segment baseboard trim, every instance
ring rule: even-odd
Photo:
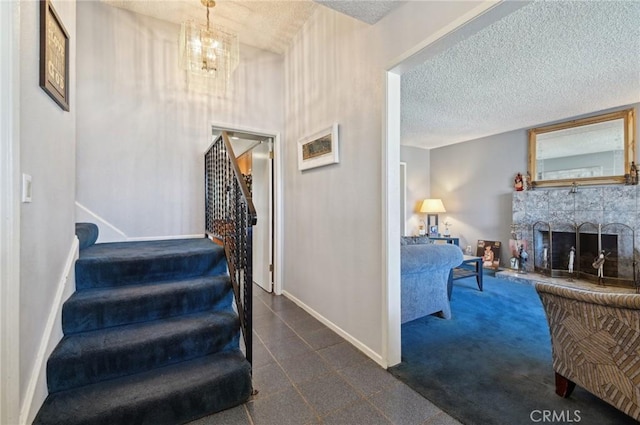
[[[20,414],[20,424],[31,424],[48,394],[46,378],[46,364],[51,353],[63,336],[61,321],[61,312],[63,303],[75,290],[75,262],[79,256],[79,238],[74,237],[62,275],[59,281],[55,296],[52,302],[45,328],[38,350],[34,366],[27,384],[25,395]]]
[[[125,233],[103,218],[96,214],[80,203],[76,201],[76,215],[79,221],[87,221],[96,223],[99,228],[99,234],[97,243],[112,242],[124,242],[129,241],[133,242],[142,241],[168,240],[179,239],[187,239],[204,238],[204,231],[199,234],[176,235],[166,236],[131,237],[128,237]]]
[[[345,339],[382,367],[386,369],[387,365],[382,356],[378,353],[377,353],[359,340],[326,318],[309,306],[285,290],[282,294],[308,313]]]
[[[96,214],[80,203],[76,201],[75,203],[76,207],[76,216],[79,221],[87,221],[92,222],[98,225],[99,229],[100,229],[97,243],[108,242],[114,242],[125,241],[128,239],[126,234],[103,218]]]

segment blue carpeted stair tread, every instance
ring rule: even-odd
[[[229,276],[207,276],[175,281],[163,281],[155,284],[129,285],[120,287],[87,289],[76,292],[64,303],[62,317],[63,331],[67,335],[79,332],[133,323],[138,323],[217,308],[226,309],[231,307],[233,296]]]
[[[111,260],[134,258],[142,259],[147,258],[155,259],[188,253],[208,253],[215,251],[222,250],[222,247],[218,245],[206,238],[199,238],[197,239],[181,239],[126,242],[116,242],[95,244],[81,254],[79,259],[93,260],[109,258]]]
[[[33,425],[77,425],[150,424],[156,425],[185,423],[207,414],[230,408],[248,399],[251,392],[250,366],[239,349],[198,358],[142,373],[82,387],[49,395],[35,420]]]
[[[49,392],[54,392],[142,371],[172,363],[238,347],[238,315],[230,309],[230,311],[205,312],[136,324],[115,327],[65,336],[50,355],[47,366]]]
[[[247,400],[251,391],[251,367],[239,349],[240,326],[238,316],[233,307],[233,295],[223,248],[204,238],[160,241],[96,244],[83,248],[76,263],[76,291],[63,305],[63,330],[65,335],[49,357],[47,364],[47,382],[50,393],[33,423],[74,425],[79,424],[103,425],[120,424],[179,424],[237,405]]]
[[[95,288],[128,285],[161,280],[181,279],[199,276],[225,274],[227,269],[224,254],[224,249],[208,239],[184,239],[164,241],[126,242],[97,244],[90,246],[82,251],[75,267],[77,289]]]

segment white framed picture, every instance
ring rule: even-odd
[[[331,164],[339,163],[339,149],[338,124],[334,123],[333,125],[298,141],[298,167],[300,171]]]

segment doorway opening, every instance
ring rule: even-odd
[[[384,87],[385,95],[383,109],[383,188],[384,192],[382,209],[383,223],[383,251],[382,274],[384,278],[382,299],[383,303],[382,309],[383,325],[382,335],[383,341],[383,357],[389,367],[401,362],[401,348],[402,344],[400,316],[401,304],[400,277],[400,249],[398,241],[401,234],[403,225],[400,195],[398,189],[401,180],[400,151],[402,127],[401,106],[401,77],[406,73],[464,39],[470,37],[479,31],[527,4],[526,2],[482,2],[445,26],[427,36],[424,40],[408,49],[404,53],[392,60],[386,68],[384,78]],[[403,208],[407,207],[405,199]]]
[[[217,137],[223,130],[227,132],[241,171],[245,179],[255,207],[258,219],[253,228],[252,256],[253,260],[253,283],[269,293],[278,293],[278,285],[276,285],[276,204],[275,200],[276,190],[276,168],[275,155],[276,135],[213,126],[213,136]]]

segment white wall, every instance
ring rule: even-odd
[[[526,172],[527,166],[528,139],[524,129],[431,150],[431,195],[442,199],[447,211],[446,215],[452,224],[450,228],[453,237],[460,237],[460,247],[472,246],[474,252],[479,239],[502,241],[505,245],[510,238],[511,210],[511,200],[514,176],[519,172]]]
[[[394,60],[444,28],[479,3],[473,2],[442,3],[438,2],[407,2],[373,27],[322,7],[307,21],[285,56],[285,120],[287,124],[284,140],[284,205],[285,222],[284,249],[285,267],[283,281],[285,292],[335,326],[375,360],[385,363],[386,331],[382,313],[387,281],[383,268],[383,219],[384,202],[382,164],[386,164],[386,142],[383,138],[383,123],[385,71]],[[296,141],[334,122],[340,125],[340,163],[300,173],[296,168]],[[390,284],[399,289],[399,266]],[[398,316],[399,301],[391,306],[390,316]],[[400,187],[398,180],[389,187]],[[399,158],[399,143],[391,149],[397,149]],[[400,221],[397,217],[391,220],[394,224]],[[396,333],[400,332],[398,319]]]
[[[284,158],[285,225],[284,248],[285,267],[283,280],[285,291],[358,340],[375,353],[381,353],[380,246],[381,211],[380,146],[382,82],[366,39],[369,26],[322,7],[317,10],[296,37],[285,59],[285,116],[287,124],[285,135]],[[339,123],[340,163],[300,172],[297,167],[296,147],[298,140],[335,123]]]
[[[416,235],[419,231],[418,227],[421,223],[421,219],[426,221],[426,216],[418,212],[420,207],[421,201],[430,197],[430,150],[406,146],[401,146],[400,155],[401,161],[406,163],[406,171],[407,175],[406,186],[407,191],[406,206],[406,227],[408,235]],[[444,215],[440,219],[444,223]]]
[[[211,142],[211,124],[278,130],[282,128],[283,83],[282,78],[283,61],[281,56],[241,45],[241,62],[234,75],[229,92],[224,96],[212,96],[187,89],[184,72],[178,68],[178,44],[179,26],[91,1],[78,3],[78,163],[77,201],[130,238],[204,234],[204,200],[203,153]]]
[[[76,5],[74,1],[54,1],[53,4],[70,36],[69,81],[70,112],[63,111],[39,86],[39,2],[31,1],[21,2],[21,49],[20,66],[21,78],[20,97],[21,171],[32,176],[32,203],[21,204],[21,241],[20,272],[21,276],[20,329],[20,366],[21,400],[25,397],[28,382],[41,359],[36,358],[41,351],[41,341],[48,339],[46,327],[56,295],[60,285],[66,281],[66,264],[75,239],[74,218],[75,176],[76,120],[78,108],[75,89],[76,73]]]
[[[517,172],[526,173],[528,166],[528,142],[527,128],[431,150],[431,196],[442,198],[447,210],[447,215],[453,224],[451,228],[452,234],[461,238],[460,246],[471,245],[475,251],[477,240],[481,239],[502,241],[506,245],[510,237],[512,218],[512,198],[514,179]],[[624,106],[619,108],[608,109],[602,113],[629,108]],[[507,253],[505,248],[501,261],[504,266]],[[537,126],[547,125],[553,123],[541,123]],[[630,105],[637,108],[640,104]],[[594,111],[593,115],[600,112]]]

